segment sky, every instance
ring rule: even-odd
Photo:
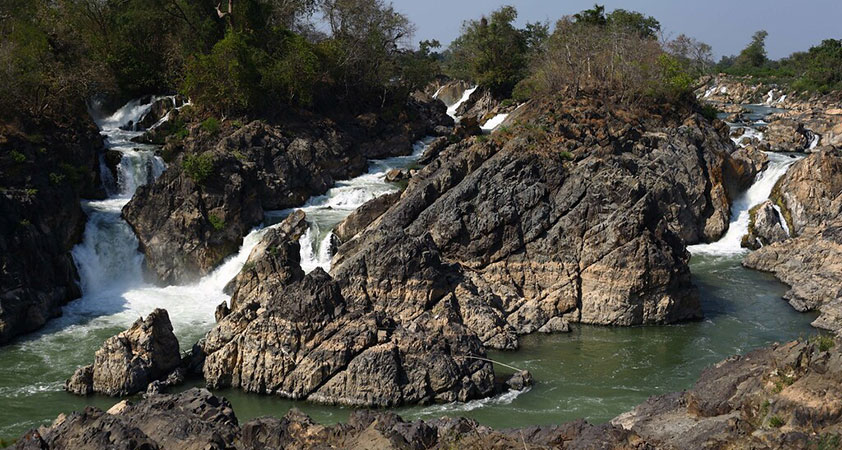
[[[765,29],[769,34],[766,43],[768,56],[773,59],[784,57],[796,51],[805,50],[827,38],[842,39],[842,0],[637,0],[615,1],[604,0],[597,3],[605,5],[607,11],[620,8],[642,12],[659,20],[665,33],[673,37],[683,33],[711,45],[716,59],[723,55],[737,54],[748,42],[755,31]],[[406,15],[416,24],[415,40],[437,39],[445,46],[458,36],[463,21],[477,18],[507,4],[516,7],[519,13],[518,24],[537,21],[548,21],[552,24],[560,17],[593,7],[594,0],[391,0],[395,8]]]

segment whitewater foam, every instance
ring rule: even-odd
[[[712,243],[688,246],[688,250],[693,254],[728,255],[740,254],[746,251],[741,245],[742,237],[747,234],[750,217],[750,209],[768,199],[775,184],[799,158],[784,154],[767,152],[769,163],[766,169],[758,175],[752,186],[735,200],[731,208],[732,212],[732,217],[727,233],[719,240]]]

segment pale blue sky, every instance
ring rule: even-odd
[[[767,49],[770,57],[777,59],[799,50],[804,50],[826,38],[842,39],[842,0],[642,0],[610,1],[600,1],[608,11],[619,8],[639,11],[655,17],[660,21],[665,32],[674,36],[682,32],[711,45],[717,59],[724,54],[735,54],[745,46],[754,32],[760,29],[768,30]],[[593,6],[594,0],[392,0],[395,8],[408,16],[417,26],[415,41],[436,38],[446,45],[457,36],[464,20],[476,18],[505,4],[516,6],[520,14],[519,22],[548,20],[552,23],[563,15],[574,13]]]

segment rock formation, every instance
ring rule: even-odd
[[[107,412],[91,407],[83,411],[59,417],[51,426],[29,431],[16,444],[15,449],[103,448],[192,449],[219,448],[257,449],[282,448],[313,449],[319,448],[436,449],[464,448],[659,449],[774,448],[779,449],[825,448],[837,441],[842,420],[842,354],[839,343],[827,338],[777,345],[723,361],[705,371],[691,390],[654,397],[607,424],[592,425],[582,420],[556,425],[497,430],[481,425],[471,419],[453,418],[408,422],[389,412],[355,411],[344,424],[320,425],[294,408],[282,418],[262,417],[239,425],[229,403],[203,390],[193,389],[174,395],[153,395],[136,404],[122,402]]]
[[[781,217],[772,201],[768,200],[752,208],[749,212],[750,218],[748,233],[742,237],[742,247],[756,249],[766,245],[786,240],[789,236]]]
[[[332,274],[346,299],[363,299],[390,317],[408,321],[440,302],[457,303],[462,322],[492,348],[517,348],[517,335],[538,331],[554,318],[587,323],[619,325],[672,322],[700,317],[696,291],[690,282],[685,243],[714,240],[726,230],[729,215],[727,177],[738,163],[729,154],[735,150],[722,131],[689,112],[685,117],[651,121],[627,110],[611,118],[593,99],[565,104],[546,103],[526,105],[514,114],[524,129],[452,145],[412,179],[399,201],[355,238],[345,243],[334,258]],[[754,179],[753,164],[744,164],[743,178]]]
[[[43,119],[11,125],[0,124],[0,170],[2,185],[0,189],[0,296],[0,344],[7,343],[16,336],[41,328],[49,319],[61,315],[61,306],[81,296],[76,268],[69,251],[82,239],[86,217],[80,205],[80,198],[104,198],[99,173],[99,155],[103,148],[103,141],[94,123],[85,115],[83,105],[78,116],[67,123],[59,123]]]
[[[204,376],[210,388],[238,387],[246,391],[351,406],[394,406],[407,403],[446,402],[488,396],[495,391],[494,374],[480,341],[460,323],[452,302],[445,302],[408,320],[397,320],[371,308],[363,298],[346,299],[337,283],[320,268],[306,275],[300,270],[298,239],[289,233],[269,231],[251,254],[246,269],[235,282],[235,301],[201,343],[205,355]],[[291,216],[278,229],[293,229],[299,218]]]
[[[297,117],[276,125],[257,120],[238,128],[232,121],[225,123],[219,131],[212,133],[198,124],[191,125],[189,136],[181,142],[168,141],[166,152],[180,155],[163,176],[154,183],[140,188],[123,211],[123,216],[137,234],[147,267],[162,282],[167,284],[188,282],[206,274],[240,246],[243,236],[263,219],[263,210],[278,210],[301,205],[311,196],[324,193],[338,180],[358,175],[367,169],[367,159],[409,154],[414,141],[433,131],[439,125],[452,123],[441,103],[422,98],[411,100],[412,117],[390,122],[368,115],[348,120],[341,126],[329,119],[318,117]]]
[[[96,353],[94,363],[78,369],[66,383],[66,390],[79,395],[86,395],[96,392],[111,396],[125,396],[145,391],[150,383],[164,378],[180,365],[181,359],[178,342],[174,334],[167,312],[157,308],[144,319],[138,319],[128,330],[108,339]]]

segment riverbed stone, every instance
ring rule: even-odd
[[[744,248],[757,249],[763,246],[778,242],[781,242],[789,238],[789,234],[784,228],[783,218],[781,217],[772,201],[768,200],[750,209],[749,214],[749,222],[748,233],[743,236],[741,244]]]

